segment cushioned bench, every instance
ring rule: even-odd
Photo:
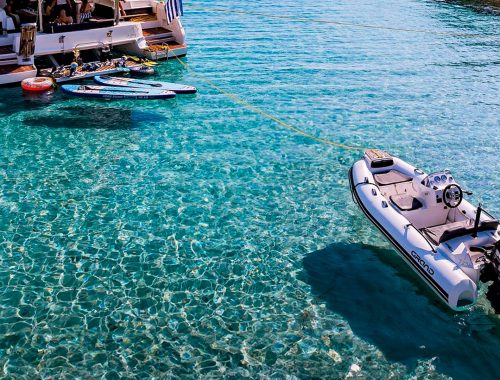
[[[406,175],[396,170],[391,170],[389,171],[384,173],[380,173],[374,174],[374,179],[378,184],[382,186],[391,185],[399,183],[412,181],[412,177]]]
[[[415,198],[412,196],[404,194],[398,194],[390,196],[390,200],[402,211],[409,211],[416,210],[424,206],[422,204],[417,198]]]
[[[471,234],[474,232],[474,224],[472,220],[465,221],[457,222],[443,224],[422,229],[423,232],[437,245],[449,240],[459,237]],[[494,231],[498,228],[499,222],[495,220],[485,221],[479,223],[478,232],[487,231]]]

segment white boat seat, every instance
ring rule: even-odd
[[[474,224],[472,220],[466,220],[462,221],[443,224],[422,229],[422,230],[434,243],[438,245],[446,241],[459,237],[471,234],[474,232]],[[478,227],[478,232],[489,231],[496,231],[499,225],[499,222],[495,220],[489,220],[487,221],[482,221]]]
[[[390,200],[402,211],[409,211],[416,210],[422,207],[423,207],[422,203],[416,198],[410,195],[404,194],[397,194],[390,196]]]
[[[455,235],[456,233],[460,232],[465,229],[470,225],[470,220],[463,220],[465,221],[447,223],[426,228],[422,229],[428,237],[437,245],[438,245],[444,241],[450,239],[451,234]]]
[[[396,170],[391,170],[389,171],[384,173],[380,173],[374,174],[374,179],[378,184],[382,186],[391,185],[399,183],[412,181],[412,177],[411,177],[400,172]]]

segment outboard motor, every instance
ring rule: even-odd
[[[487,292],[487,297],[489,300],[496,313],[500,313],[500,240],[495,245],[488,247],[484,247],[485,255],[488,261],[483,268],[481,272],[481,281],[486,282],[493,281],[489,288]]]

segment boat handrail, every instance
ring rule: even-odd
[[[368,178],[366,176],[364,181],[356,184],[355,185],[352,179],[352,169],[350,169],[349,172],[349,181],[353,190],[355,191],[356,188],[360,185],[368,184],[374,186],[380,191],[379,187],[374,183],[369,182]],[[359,204],[358,203],[355,198],[354,195],[353,191],[351,191],[351,197],[355,204]]]
[[[83,47],[92,47],[99,48],[97,47],[103,48],[107,45],[100,41],[95,41],[97,42],[87,42],[79,43],[75,45],[74,49],[80,49]]]
[[[417,228],[411,223],[409,223],[404,226],[406,230],[407,229],[410,227],[413,227],[424,239],[429,245],[430,246],[433,253],[435,253],[437,252],[434,246],[426,236]]]
[[[491,220],[499,221],[498,220],[498,219],[493,216],[488,212],[486,210],[482,209],[482,213],[486,214],[487,216],[491,218]]]

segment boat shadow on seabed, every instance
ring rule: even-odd
[[[309,284],[320,303],[324,302],[330,310],[343,316],[349,323],[355,334],[379,347],[388,359],[401,362],[413,369],[419,360],[437,357],[435,364],[438,371],[445,373],[457,379],[496,379],[500,369],[500,317],[496,315],[487,315],[485,308],[478,305],[469,311],[458,313],[451,311],[422,284],[419,279],[392,250],[358,244],[339,243],[309,254],[303,260],[305,282]]]
[[[131,110],[126,108],[112,107],[102,107],[94,106],[90,108],[74,106],[60,107],[58,115],[51,114],[47,115],[30,115],[25,117],[24,122],[26,126],[33,127],[66,128],[95,129],[117,130],[118,129],[132,129],[139,126],[138,122],[145,121],[152,121],[152,122],[164,120],[161,116],[149,111]]]

